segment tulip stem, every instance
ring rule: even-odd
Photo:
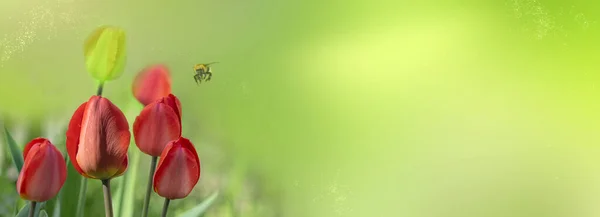
[[[165,217],[167,216],[168,207],[170,202],[170,199],[166,198],[165,199],[163,207],[162,215],[160,216]]]
[[[99,84],[97,91],[97,95],[100,96],[102,96],[104,82],[102,80]]]
[[[104,195],[105,212],[105,216],[107,217],[111,217],[113,216],[112,203],[110,188],[110,179],[105,179],[107,180],[102,180],[102,183]]]
[[[36,204],[36,202],[34,201],[29,202],[31,203],[28,216],[30,217],[34,217],[35,210]]]
[[[145,198],[144,202],[143,207],[142,217],[147,217],[149,205],[150,197],[153,181],[153,176],[156,168],[157,158],[156,156],[152,156],[151,164],[150,167],[150,171],[148,181]]]

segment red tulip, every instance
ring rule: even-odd
[[[17,190],[22,198],[31,201],[41,202],[49,200],[57,195],[66,180],[66,164],[63,156],[59,150],[47,139],[43,138],[37,138],[32,140],[26,145],[23,153],[24,159],[24,164],[17,181]]]
[[[180,138],[176,140],[170,141],[161,154],[159,162],[153,179],[154,187],[154,191],[161,196],[168,199],[178,199],[186,197],[192,190],[197,183],[200,177],[200,162],[196,151],[192,143],[187,138]]]
[[[170,77],[169,70],[165,65],[154,65],[143,69],[135,78],[132,87],[133,94],[138,101],[144,105],[147,105],[161,98],[166,96],[171,93],[171,81]]]
[[[100,96],[92,96],[89,101],[82,104],[74,113],[68,127],[66,145],[68,154],[74,167],[79,173],[85,177],[104,180],[113,178],[122,175],[127,168],[128,163],[127,154],[130,141],[130,135],[128,123],[123,113],[111,102],[107,99]]]
[[[181,136],[181,106],[179,100],[174,95],[170,94],[169,95],[144,107],[140,114],[136,119],[133,126],[133,133],[136,144],[141,151],[149,155],[157,157],[161,155],[162,151],[169,141],[175,140]]]

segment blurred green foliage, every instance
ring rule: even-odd
[[[220,195],[205,216],[315,216],[406,216],[433,217],[496,216],[527,217],[598,216],[600,169],[598,138],[600,66],[596,59],[600,55],[599,2],[583,0],[413,1],[391,0],[357,1],[283,1],[267,0],[245,1],[141,1],[24,0],[0,2],[0,110],[3,120],[19,144],[50,131],[44,128],[47,122],[64,126],[77,106],[95,92],[96,85],[86,72],[82,51],[82,41],[96,26],[108,24],[121,26],[128,34],[128,60],[122,77],[105,85],[105,95],[123,110],[129,105],[133,75],[148,64],[165,63],[172,69],[174,94],[179,97],[183,106],[183,134],[193,141],[200,155],[202,170],[200,181],[188,199],[172,201],[170,215],[175,216],[193,207],[218,190]],[[14,191],[15,170],[4,147],[1,162],[1,211],[10,212],[16,195]],[[133,216],[139,215],[150,157],[141,154],[137,166],[138,177],[133,194]],[[89,182],[85,214],[103,213],[99,182]],[[220,61],[213,67],[213,79],[198,86],[193,81],[193,64]],[[150,214],[155,217],[160,212],[162,201],[153,194]]]

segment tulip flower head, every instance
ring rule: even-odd
[[[126,41],[125,43],[126,36],[124,30],[121,28],[113,26],[101,26],[91,33],[86,40],[84,46],[84,51],[86,67],[88,71],[92,76],[94,78],[102,82],[116,79],[120,77],[124,70],[126,59]]]
[[[133,94],[137,100],[145,106],[157,100],[170,94],[171,92],[171,80],[168,68],[164,65],[153,65],[145,68],[137,74],[132,85]]]
[[[154,191],[161,196],[168,199],[179,199],[187,197],[197,183],[200,177],[200,162],[196,151],[192,143],[187,139],[182,137],[168,143],[162,153],[153,179],[154,183]]]
[[[41,202],[49,200],[56,196],[66,181],[66,165],[64,157],[60,152],[48,139],[42,138],[37,138],[32,140],[26,145],[23,153],[24,159],[24,164],[17,181],[17,190],[22,198],[31,201]]]
[[[130,135],[128,123],[122,111],[107,99],[96,95],[91,97],[88,101],[79,106],[73,115],[68,127],[66,145],[67,151],[75,169],[84,177],[104,180],[113,178],[122,175],[127,168],[128,163],[127,154],[130,141]]]
[[[164,148],[168,142],[176,139],[181,136],[181,106],[179,100],[174,95],[170,94],[169,95],[144,107],[140,114],[136,119],[133,126],[133,132],[136,144],[141,151],[149,155],[156,157],[160,156]]]

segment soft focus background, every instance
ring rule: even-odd
[[[105,24],[116,25],[126,29],[128,40],[128,59],[125,73],[120,79],[106,84],[104,94],[133,118],[140,109],[131,100],[131,82],[137,71],[150,64],[165,63],[172,69],[173,91],[183,104],[184,134],[196,144],[203,168],[201,180],[188,199],[173,201],[169,214],[173,216],[194,206],[216,191],[221,193],[205,216],[307,217],[358,216],[472,217],[487,216],[535,217],[600,216],[600,180],[600,2],[579,0],[420,1],[384,0],[358,1],[278,1],[274,0],[236,1],[5,0],[0,2],[0,112],[2,120],[21,145],[40,135],[49,137],[64,151],[64,128],[75,109],[95,93],[96,85],[85,70],[82,41],[95,27]],[[2,148],[0,215],[11,213],[14,205],[16,172],[6,148]],[[148,171],[149,157],[141,156],[137,163],[133,215],[139,217]],[[103,211],[99,181],[88,183],[86,216],[100,216]],[[217,61],[212,81],[197,86],[193,79],[193,64]],[[154,193],[150,216],[158,216],[163,201]],[[130,152],[140,152],[133,144]]]

